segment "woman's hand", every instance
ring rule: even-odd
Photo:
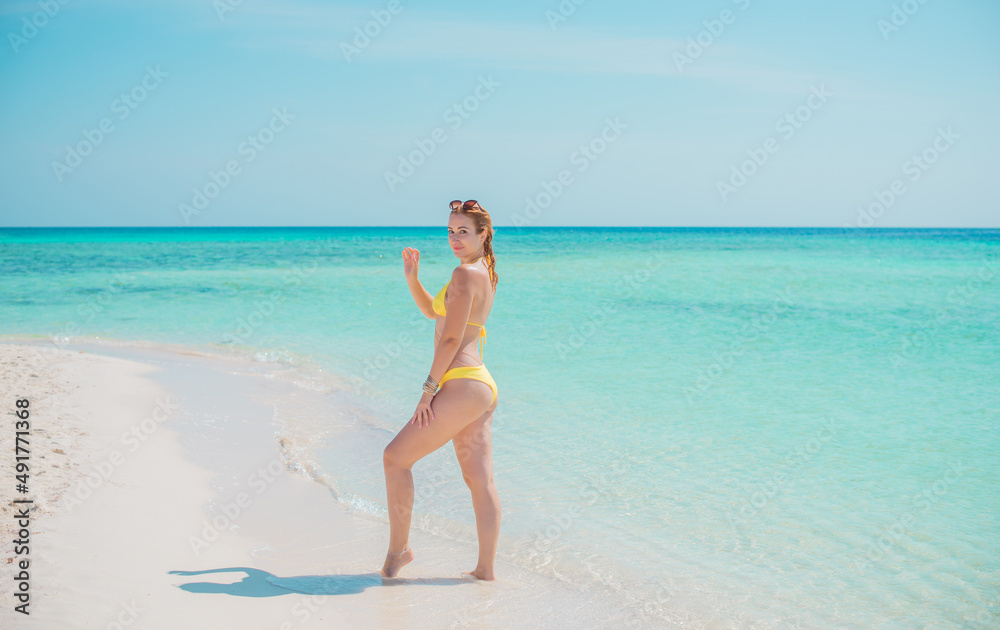
[[[422,396],[410,421],[410,424],[416,424],[417,428],[427,425],[433,418],[433,412],[431,408],[432,395],[425,392]]]
[[[419,252],[417,249],[408,247],[403,249],[402,254],[404,265],[404,273],[407,278],[416,278],[418,274],[419,260]]]

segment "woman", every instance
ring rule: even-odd
[[[407,283],[418,308],[429,318],[436,319],[434,359],[414,414],[384,450],[384,464],[390,525],[389,548],[382,572],[385,577],[395,577],[399,570],[415,558],[408,539],[414,495],[411,469],[415,462],[452,440],[467,486],[471,490],[479,543],[479,559],[474,570],[465,574],[483,580],[494,580],[494,566],[501,518],[499,498],[493,481],[490,426],[497,401],[497,386],[482,362],[482,348],[486,338],[484,325],[490,313],[498,279],[492,247],[493,228],[489,214],[474,200],[462,202],[452,201],[448,226],[449,242],[455,255],[461,262],[440,292],[433,299],[418,279],[419,251],[406,247],[402,253]]]

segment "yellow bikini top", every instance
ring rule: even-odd
[[[437,315],[446,316],[445,296],[450,280],[449,280],[434,298],[432,304],[432,308]],[[484,325],[471,322],[467,322],[468,325],[480,327],[480,336],[479,349],[481,359],[484,355],[484,345],[487,335]]]

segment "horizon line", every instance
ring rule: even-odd
[[[584,225],[532,226],[494,225],[494,229],[507,228],[518,230],[525,229],[713,229],[777,229],[800,230],[805,229],[818,230],[863,231],[886,230],[1000,230],[1000,226],[967,226],[963,227],[947,226],[873,226],[869,227],[853,226],[728,226],[710,226],[628,225]],[[299,225],[279,226],[257,225],[195,226],[142,226],[97,225],[93,226],[0,226],[0,230],[39,229],[163,229],[186,230],[241,229],[401,229],[407,228],[442,229],[441,225]]]

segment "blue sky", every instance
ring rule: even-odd
[[[5,0],[0,9],[0,226],[440,225],[452,198],[478,198],[500,225],[1000,227],[995,185],[1000,135],[1000,3],[986,0],[850,0],[823,3],[786,0],[723,0],[681,3],[580,0],[490,3],[384,0],[357,3],[278,0]]]

